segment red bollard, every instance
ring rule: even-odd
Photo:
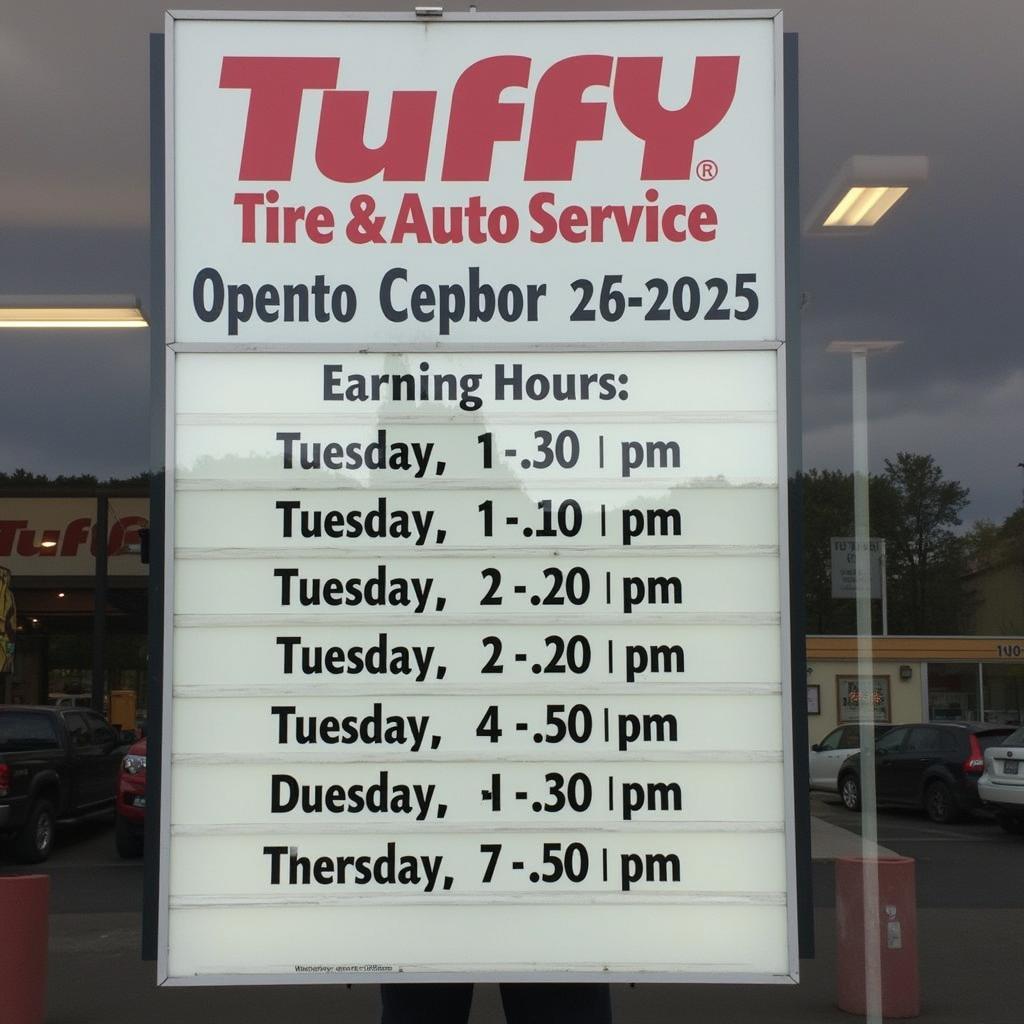
[[[876,859],[878,873],[881,1012],[885,1018],[910,1018],[920,1015],[920,1005],[917,946],[915,870],[913,858],[898,857]],[[843,1011],[864,1016],[867,1011],[864,916],[864,858],[837,858],[836,865],[837,958],[837,1004]]]
[[[48,914],[50,880],[48,875],[0,876],[0,932],[3,936],[0,946],[0,990],[4,1012],[3,1017],[5,1024],[44,1024],[47,968]]]

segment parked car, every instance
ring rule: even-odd
[[[147,741],[143,737],[131,746],[122,760],[118,775],[115,820],[115,843],[118,854],[124,858],[140,857],[143,851],[143,835],[146,800],[146,759]]]
[[[112,807],[116,773],[125,749],[134,736],[114,728],[98,714],[87,709],[13,705],[0,707],[0,833],[13,836],[15,857],[26,863],[44,861],[51,852],[57,821],[82,818],[103,812],[108,814]]]
[[[838,788],[838,776],[840,768],[847,758],[858,751],[860,746],[860,730],[858,724],[847,724],[834,729],[821,740],[810,747],[809,760],[810,789],[836,793]],[[891,729],[890,725],[875,725],[876,739]]]
[[[1020,727],[997,743],[989,746],[984,755],[985,769],[978,782],[979,795],[985,805],[995,810],[997,822],[1008,832],[1020,835],[1024,834],[1024,727]]]
[[[876,745],[875,768],[876,797],[879,803],[923,808],[932,820],[941,823],[953,821],[964,812],[981,806],[977,783],[983,772],[985,751],[1012,733],[1014,727],[965,722],[931,722],[896,726],[879,739]],[[839,793],[845,806],[851,810],[859,810],[861,805],[861,762],[858,753],[846,760],[840,769],[838,780]]]
[[[91,708],[92,701],[91,694],[80,694],[54,693],[50,695],[49,704],[56,707],[69,708]]]

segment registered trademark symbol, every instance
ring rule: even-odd
[[[697,174],[700,179],[704,181],[709,181],[714,179],[718,173],[718,166],[716,162],[709,159],[704,159],[699,162],[697,166]]]

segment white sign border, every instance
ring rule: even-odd
[[[774,53],[775,175],[775,341],[726,341],[713,344],[673,342],[501,343],[491,346],[474,343],[344,343],[287,345],[235,343],[209,344],[175,343],[174,265],[174,29],[177,21],[242,21],[423,22],[412,12],[349,12],[167,11],[165,21],[165,296],[165,465],[164,549],[165,567],[162,676],[161,808],[170,809],[172,704],[172,651],[174,594],[175,428],[175,361],[177,352],[477,352],[601,352],[776,350],[779,539],[780,631],[784,772],[788,784],[794,779],[791,628],[789,574],[787,426],[785,326],[785,189],[783,111],[783,13],[781,8],[725,11],[450,13],[438,21],[477,23],[768,20],[773,22]],[[344,973],[328,975],[280,974],[238,974],[179,977],[169,974],[169,872],[170,814],[161,814],[160,841],[157,985],[171,987],[345,983],[500,982],[570,982],[752,984],[791,984],[799,981],[795,828],[795,796],[791,783],[785,786],[788,974],[689,972],[544,972]]]

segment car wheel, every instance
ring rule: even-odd
[[[143,851],[143,837],[136,829],[132,828],[124,818],[118,814],[115,818],[115,845],[118,855],[124,859],[141,857]]]
[[[53,804],[47,800],[37,800],[31,807],[27,820],[15,839],[14,850],[16,858],[23,863],[38,863],[47,859],[51,852],[55,834],[55,814]]]
[[[1003,830],[1012,835],[1024,835],[1024,818],[1015,817],[1005,814],[997,814],[996,819]]]
[[[946,783],[937,781],[929,784],[925,790],[924,799],[924,808],[929,818],[936,823],[950,823],[959,817],[960,809],[952,790]]]
[[[858,779],[853,775],[846,775],[840,780],[839,791],[844,806],[851,811],[859,811],[861,807],[861,797]]]

